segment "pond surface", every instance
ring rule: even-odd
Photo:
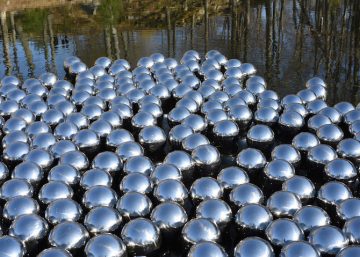
[[[74,0],[70,1],[58,0],[0,0],[1,24],[0,47],[0,78],[11,73],[24,79],[37,76],[46,71],[55,72],[59,77],[64,78],[63,61],[66,56],[77,55],[90,67],[99,56],[108,56],[114,59],[125,58],[134,66],[139,58],[157,52],[179,59],[186,50],[194,49],[203,54],[212,49],[217,49],[229,58],[238,58],[244,62],[251,62],[257,67],[258,73],[266,78],[270,88],[277,90],[282,95],[295,92],[303,88],[306,80],[315,75],[323,77],[329,85],[329,103],[345,100],[355,103],[359,102],[360,56],[360,6],[357,1],[345,0],[242,0],[197,0],[158,1],[146,0]]]

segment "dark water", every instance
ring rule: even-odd
[[[187,49],[196,49],[202,54],[211,49],[218,49],[229,58],[238,58],[244,62],[251,62],[256,66],[260,74],[266,78],[270,86],[282,95],[300,90],[307,79],[314,75],[321,75],[330,84],[329,103],[345,100],[355,103],[359,102],[360,56],[360,0],[279,0],[255,1],[245,0],[239,1],[197,0],[160,1],[145,0],[141,1],[121,0],[82,0],[78,1],[50,0],[27,1],[23,0],[0,0],[1,24],[0,49],[0,77],[9,74],[14,74],[22,78],[35,77],[45,71],[55,72],[60,78],[64,76],[62,64],[65,57],[71,55],[77,55],[90,66],[99,56],[108,56],[114,58],[127,58],[134,66],[138,58],[158,51],[169,57],[180,58]]]

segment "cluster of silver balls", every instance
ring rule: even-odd
[[[0,94],[0,119],[2,155],[0,165],[0,256],[15,257],[25,256],[54,257],[85,256],[100,257],[150,256],[233,257],[317,257],[322,256],[359,257],[360,255],[360,207],[358,173],[360,160],[360,110],[346,101],[329,107],[326,102],[327,84],[317,76],[308,80],[302,91],[280,98],[276,92],[268,89],[266,81],[257,75],[254,65],[234,59],[228,59],[216,50],[208,51],[203,59],[194,49],[185,53],[179,62],[157,53],[141,58],[133,70],[125,59],[113,60],[106,57],[98,58],[90,69],[77,57],[67,57],[64,62],[68,80],[59,80],[53,73],[44,73],[38,79],[33,78],[22,81],[12,75],[1,79]]]

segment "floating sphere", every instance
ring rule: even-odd
[[[60,157],[59,164],[67,164],[72,166],[77,169],[77,170],[82,171],[89,167],[89,161],[87,157],[83,152],[79,151],[70,151],[65,153]]]
[[[42,186],[39,192],[39,193],[38,197],[41,202],[45,204],[48,204],[57,199],[66,198],[72,198],[73,194],[73,191],[71,187],[67,184],[63,182],[59,181],[50,181]]]
[[[349,243],[355,244],[359,244],[360,240],[360,235],[358,227],[359,227],[360,223],[360,217],[358,216],[347,220],[344,225],[343,230],[344,235],[346,236],[349,241]]]
[[[357,175],[357,171],[354,165],[349,161],[345,159],[342,159],[338,158],[328,162],[325,166],[324,171],[327,176],[331,179],[334,179],[343,181],[347,181],[352,179],[356,177]]]
[[[194,150],[196,148],[201,145],[209,145],[210,143],[209,139],[207,137],[200,133],[195,133],[193,134],[192,134],[183,139],[182,144],[182,148],[187,151],[190,152]]]
[[[356,198],[350,198],[341,201],[336,205],[336,209],[337,215],[341,220],[346,221],[354,217],[359,217],[360,215],[360,199]]]
[[[190,155],[184,151],[173,151],[169,153],[168,153],[164,160],[164,163],[169,164],[171,164],[175,166],[182,172],[183,176],[184,177],[188,178],[192,177],[193,172],[195,164],[194,160],[192,159],[191,155]]]
[[[237,164],[242,168],[250,172],[260,169],[264,167],[266,163],[266,159],[262,152],[259,150],[252,148],[246,148],[239,153],[236,159]]]
[[[187,221],[188,219],[187,213],[185,211],[182,206],[177,203],[173,202],[164,202],[166,203],[162,203],[155,207],[151,213],[151,219],[158,228],[165,233],[175,231],[182,228]]]
[[[166,179],[161,181],[160,181],[156,187],[154,188],[154,192],[153,194],[156,199],[160,202],[165,202],[169,201],[179,203],[180,205],[184,205],[185,201],[188,197],[189,192],[185,186],[181,181],[173,179]]]
[[[209,199],[204,201],[203,201],[197,206],[196,211],[196,217],[199,218],[205,218],[209,219],[215,223],[218,227],[220,229],[225,229],[226,227],[230,222],[232,218],[232,212],[230,206],[224,201],[220,199]]]
[[[324,225],[326,226],[319,227],[311,231],[308,238],[310,244],[317,248],[318,251],[322,254],[330,254],[334,255],[338,253],[340,250],[348,245],[348,240],[340,229],[334,226],[328,225]]]
[[[248,106],[243,105],[239,105],[237,106],[236,106],[231,109],[230,110],[228,114],[230,119],[237,123],[237,124],[239,127],[239,129],[246,129],[250,123],[253,117],[253,113],[251,111]]]
[[[338,111],[339,111],[342,116],[343,116],[347,113],[355,109],[355,108],[351,103],[347,102],[340,102],[336,104],[335,103],[334,108]]]
[[[274,133],[271,128],[265,125],[256,125],[250,128],[250,129],[247,133],[247,141],[249,145],[250,146],[266,150],[265,149],[273,144],[274,138]]]
[[[35,163],[27,161],[24,161],[16,166],[12,172],[12,176],[10,177],[15,178],[24,179],[30,183],[31,184],[35,185],[39,183],[43,177],[44,175],[44,171]]]
[[[198,146],[192,151],[191,156],[195,163],[196,167],[197,167],[199,172],[205,174],[210,174],[217,173],[221,161],[220,157],[220,153],[215,146],[209,145],[202,145]]]
[[[304,235],[303,232],[296,222],[293,221],[289,219],[283,218],[281,218],[276,220],[272,221],[266,229],[266,236],[267,238],[274,246],[281,247],[287,244],[287,243],[302,240],[304,239]]]
[[[318,145],[313,147],[309,150],[308,155],[308,161],[309,161],[311,165],[318,166],[323,166],[327,164],[329,162],[337,158],[337,155],[334,149],[330,146],[324,144],[320,144]]]
[[[95,186],[100,185],[104,186],[111,187],[112,183],[112,176],[107,172],[103,170],[99,169],[91,169],[87,171],[81,176],[80,182],[80,186],[84,189],[87,190],[92,187]]]
[[[276,146],[271,153],[271,156],[273,160],[284,160],[290,163],[295,166],[296,166],[300,163],[301,159],[301,156],[298,150],[291,145],[289,144],[282,144],[277,146]]]
[[[123,164],[119,156],[112,152],[108,151],[104,151],[96,155],[91,164],[92,168],[97,169],[101,169],[111,174],[117,174],[123,168]]]
[[[320,142],[318,138],[313,134],[308,132],[301,132],[294,137],[292,141],[292,144],[298,151],[307,153],[311,148],[320,144]]]
[[[72,199],[62,198],[63,199],[58,199],[51,202],[47,207],[45,211],[45,217],[48,222],[53,225],[55,225],[65,221],[77,221],[81,218],[82,214],[82,209],[80,205]]]
[[[112,257],[126,257],[127,255],[126,251],[126,247],[122,240],[115,235],[106,233],[104,233],[96,236],[90,239],[87,243],[84,250],[86,255],[88,256],[99,257],[103,256]]]
[[[141,218],[136,219],[131,221],[124,226],[121,232],[121,237],[127,248],[128,252],[138,255],[145,255],[150,254],[159,249],[161,244],[161,238],[160,234],[159,229],[153,222],[147,219]]]
[[[74,151],[78,150],[78,148],[72,141],[66,140],[61,140],[57,142],[50,148],[50,152],[54,158],[54,159],[58,159],[64,154],[68,152]]]
[[[30,152],[30,147],[27,143],[23,142],[13,142],[4,149],[3,154],[3,158],[5,162],[17,162],[22,160],[27,157]]]
[[[48,238],[49,242],[52,246],[59,247],[68,250],[73,250],[82,248],[86,243],[89,237],[89,233],[87,231],[84,226],[76,222],[65,221],[57,225],[51,230]]]
[[[343,139],[344,135],[343,131],[336,125],[334,124],[325,124],[318,128],[316,132],[317,137],[319,138],[322,143],[331,145],[335,145]]]
[[[120,157],[122,161],[125,161],[130,158],[136,156],[140,156],[144,155],[144,150],[141,146],[141,145],[135,142],[131,141],[127,141],[120,144],[116,149],[116,154]]]
[[[193,134],[194,133],[193,129],[189,126],[184,124],[179,124],[181,125],[177,125],[174,127],[169,131],[169,140],[172,145],[176,146],[180,145],[185,138]]]
[[[151,151],[155,151],[162,147],[165,143],[167,138],[165,133],[163,129],[157,126],[149,126],[142,129],[139,134],[139,143],[145,148],[150,150]]]
[[[275,257],[275,254],[273,249],[270,243],[267,241],[259,237],[248,237],[241,241],[237,244],[234,250],[234,257],[260,257],[258,256],[265,257]]]
[[[345,158],[351,161],[355,164],[358,164],[360,161],[360,142],[354,139],[348,138],[342,140],[338,143],[337,148],[336,150],[340,157]]]
[[[281,159],[276,159],[272,161],[268,163],[267,163],[264,169],[264,174],[269,178],[272,180],[279,181],[283,181],[287,180],[291,178],[295,175],[295,170],[292,164],[285,160]]]
[[[352,197],[352,193],[348,187],[344,184],[340,182],[334,181],[330,181],[323,185],[322,185],[318,191],[317,197],[319,201],[325,204],[327,204],[335,206],[341,202],[341,201]]]
[[[296,212],[293,218],[293,220],[297,222],[301,229],[306,233],[308,233],[314,229],[322,226],[329,225],[330,223],[330,218],[329,216],[324,210],[317,206],[307,205],[308,206],[304,206]]]
[[[116,147],[120,146],[121,143],[132,141],[135,141],[134,137],[130,132],[125,129],[115,129],[117,130],[112,130],[107,136],[106,141],[106,145],[112,147]]]
[[[26,196],[31,197],[33,194],[33,189],[32,185],[28,182],[26,180],[13,178],[13,179],[8,180],[3,183],[0,189],[0,195],[1,199],[3,199],[7,201],[15,197],[20,196]]]
[[[302,206],[301,202],[297,195],[291,192],[287,191],[277,191],[270,196],[267,201],[267,206],[274,216],[279,217],[293,217],[294,215]]]
[[[278,121],[279,117],[279,115],[277,111],[271,107],[260,107],[262,108],[258,108],[258,109],[254,114],[254,120],[258,123],[265,124],[271,126],[272,126]]]
[[[204,131],[207,127],[208,123],[208,121],[201,116],[196,114],[191,114],[184,119],[181,124],[186,125],[192,128],[194,132],[200,132]]]

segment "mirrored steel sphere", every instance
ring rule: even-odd
[[[89,233],[87,231],[84,226],[76,222],[65,221],[57,225],[51,230],[48,238],[49,242],[52,246],[59,247],[68,250],[73,250],[82,248],[86,243],[89,237]]]
[[[343,230],[344,235],[348,238],[349,242],[350,243],[355,244],[359,244],[360,240],[360,236],[359,229],[358,230],[360,223],[360,217],[358,216],[356,217],[354,217],[346,221],[344,225]]]
[[[21,108],[19,109],[13,113],[12,113],[11,117],[16,117],[21,118],[29,125],[33,122],[35,121],[35,117],[33,113],[29,110],[24,108]]]
[[[278,121],[279,115],[277,111],[271,107],[260,107],[262,108],[258,108],[258,109],[254,114],[254,118],[257,123],[261,123],[266,124],[270,126],[272,126]]]
[[[53,155],[54,159],[59,159],[64,153],[72,151],[78,150],[77,146],[71,141],[67,140],[61,140],[57,142],[50,148],[50,153]]]
[[[282,144],[277,146],[276,146],[271,153],[271,156],[273,160],[283,160],[287,161],[293,165],[296,166],[300,163],[301,159],[301,156],[298,150],[291,145],[289,144]]]
[[[273,218],[273,216],[267,207],[263,206],[259,204],[247,204],[239,209],[235,216],[235,222],[238,227],[241,231],[249,231],[254,233],[258,232],[264,232],[268,225],[272,222]]]
[[[338,253],[336,256],[337,257],[349,257],[356,256],[360,254],[360,246],[354,245],[352,246],[348,246],[344,248],[339,252]]]
[[[308,132],[301,132],[294,137],[292,141],[292,145],[299,151],[305,153],[307,153],[312,147],[316,146],[321,143],[320,142],[318,138],[313,134]]]
[[[344,221],[346,221],[354,217],[359,217],[360,215],[360,199],[356,198],[348,198],[350,199],[346,199],[338,203],[336,207],[337,216]]]
[[[335,205],[340,203],[341,201],[352,197],[352,193],[350,189],[344,184],[340,182],[336,181],[331,181],[321,186],[318,192],[317,197],[319,201],[325,204],[331,205],[335,206]]]
[[[114,174],[119,173],[123,166],[122,160],[119,157],[119,156],[112,152],[108,151],[104,151],[96,155],[91,164],[92,168],[97,169],[101,169],[111,174]]]
[[[118,229],[122,221],[122,217],[118,211],[110,207],[109,207],[102,206],[91,209],[85,217],[84,220],[84,224],[88,231],[91,233],[95,234],[100,233],[113,232],[117,229]]]
[[[193,134],[194,133],[193,129],[189,126],[184,124],[179,124],[181,125],[177,125],[170,130],[169,133],[169,140],[171,144],[175,146],[179,146],[185,138]]]
[[[144,217],[150,214],[150,212],[152,208],[152,203],[150,199],[144,194],[137,192],[129,192],[125,194],[119,199],[119,200],[116,205],[116,209],[119,211],[120,215],[129,220],[132,219],[139,217]]]
[[[122,240],[115,235],[106,233],[105,234],[101,234],[94,237],[89,240],[85,247],[85,252],[87,256],[99,257],[103,256],[112,257],[126,257],[127,255],[126,251],[126,247]]]
[[[261,125],[256,125],[250,128],[248,132],[247,133],[247,141],[249,145],[249,146],[266,150],[265,149],[273,144],[274,138],[274,133],[271,128],[266,125],[263,125],[259,124]]]
[[[118,196],[117,195],[115,191],[111,188],[106,186],[101,185],[97,185],[89,188],[84,194],[82,199],[82,203],[86,208],[91,209],[99,206],[103,206],[114,207],[117,201]]]
[[[340,102],[336,104],[335,103],[334,108],[342,114],[340,115],[344,115],[349,112],[355,109],[355,108],[351,103],[347,102]]]
[[[317,228],[311,231],[308,239],[311,244],[316,247],[321,254],[330,254],[334,255],[338,253],[340,250],[348,245],[348,240],[340,229],[334,226],[330,225],[326,225]]]
[[[182,172],[183,176],[184,177],[188,178],[192,177],[193,172],[195,164],[194,160],[192,159],[191,155],[190,155],[184,151],[173,151],[169,153],[168,153],[164,160],[164,163],[171,164],[175,166]]]
[[[190,220],[186,223],[182,230],[182,237],[185,243],[189,245],[193,245],[204,241],[216,242],[219,240],[220,236],[220,231],[216,225],[211,221],[209,219],[203,218],[198,218]]]
[[[92,187],[97,185],[101,185],[109,187],[111,187],[113,178],[112,177],[109,173],[103,170],[99,169],[91,169],[87,171],[81,176],[80,182],[80,186],[84,189],[87,190]]]
[[[12,179],[5,181],[2,185],[0,189],[0,197],[5,200],[8,201],[8,200],[17,196],[26,196],[31,197],[33,194],[33,188],[31,184],[25,180],[21,179]]]
[[[200,243],[193,245],[189,251],[187,257],[200,257],[204,256],[215,257],[226,257],[228,256],[225,250],[219,245],[213,242],[200,242]]]
[[[127,141],[120,144],[116,149],[116,154],[120,157],[122,161],[125,161],[130,158],[136,156],[140,156],[144,155],[144,150],[141,145],[135,142],[131,141]]]
[[[298,211],[302,206],[301,202],[297,195],[291,192],[287,191],[277,191],[270,196],[267,201],[267,206],[272,213],[277,217],[293,217],[296,211]]]
[[[233,166],[222,169],[217,176],[218,183],[219,182],[224,189],[225,190],[230,190],[234,188],[239,185],[250,182],[249,181],[249,177],[245,171],[240,168]]]
[[[152,183],[149,177],[146,175],[142,173],[135,172],[129,174],[124,177],[123,178],[120,184],[120,190],[125,193],[130,192],[138,192],[146,194],[146,193],[150,193],[152,190]]]
[[[42,203],[47,204],[57,199],[66,198],[72,198],[73,194],[73,191],[71,187],[67,184],[61,181],[50,181],[42,186],[39,192],[38,198]]]
[[[155,151],[162,147],[165,143],[167,138],[165,133],[163,129],[157,126],[149,126],[142,129],[141,130],[139,134],[139,142],[145,149],[149,149],[151,151]]]
[[[81,177],[80,173],[77,169],[70,165],[66,164],[59,164],[51,169],[48,175],[48,180],[51,181],[61,181],[66,183],[70,185],[75,185],[79,183]]]
[[[24,243],[28,243],[43,239],[47,235],[48,229],[48,224],[43,218],[36,214],[23,214],[25,215],[18,216],[12,223],[9,229],[9,235],[17,238]]]
[[[3,154],[3,158],[5,162],[17,162],[22,160],[29,154],[30,150],[30,148],[28,144],[23,142],[15,142],[13,143],[12,143],[5,148]]]
[[[281,159],[275,159],[267,164],[264,169],[264,172],[266,176],[272,180],[279,181],[284,181],[291,178],[295,175],[295,170],[292,164],[285,160]]]
[[[236,187],[230,192],[229,199],[232,204],[238,207],[241,207],[247,204],[256,203],[254,204],[259,204],[263,203],[264,199],[263,193],[259,187],[253,184],[249,183],[244,183]]]
[[[259,150],[252,148],[246,148],[239,153],[236,159],[237,164],[242,168],[250,172],[260,169],[264,167],[266,163],[266,159],[262,152]]]
[[[71,138],[73,138],[79,130],[77,126],[73,123],[69,121],[65,122],[63,122],[57,125],[54,131],[54,136],[59,140],[71,140]]]
[[[33,149],[24,157],[25,161],[30,161],[35,163],[41,167],[43,169],[48,169],[53,163],[54,159],[50,152],[46,150],[42,149]]]
[[[296,134],[304,125],[304,118],[298,112],[292,111],[285,111],[280,115],[278,123],[279,123],[281,129],[287,132],[292,134],[290,135]]]
[[[56,247],[52,247],[44,250],[36,256],[39,257],[72,257],[72,256],[67,250],[60,248]]]
[[[234,250],[234,257],[275,257],[275,254],[273,249],[270,243],[267,241],[259,237],[248,237],[241,241],[237,244]]]
[[[296,222],[293,221],[289,219],[283,218],[282,218],[272,221],[266,229],[266,236],[269,241],[275,246],[277,247],[281,247],[285,245],[290,242],[302,240],[304,239],[304,235],[303,232]]]
[[[196,209],[196,217],[199,218],[205,218],[209,219],[215,223],[218,227],[220,229],[225,229],[230,222],[232,218],[232,212],[230,206],[224,201],[220,199],[209,199],[200,203]]]
[[[47,207],[45,211],[45,217],[48,222],[53,225],[55,225],[65,221],[78,221],[81,217],[83,212],[81,207],[78,203],[71,199],[64,198],[62,199],[58,199],[51,202]]]
[[[185,186],[181,181],[173,179],[167,179],[160,181],[156,187],[154,188],[154,192],[153,194],[156,199],[160,202],[164,202],[169,201],[176,202],[182,205],[183,205],[188,197],[189,192]]]
[[[39,211],[39,205],[36,200],[28,196],[18,196],[13,198],[12,198],[7,201],[3,209],[3,217],[6,219],[11,221],[15,219],[21,215],[28,214],[37,214]]]
[[[12,178],[16,178],[23,179],[27,180],[30,184],[36,185],[40,182],[44,175],[44,171],[35,163],[28,161],[24,161],[16,166],[12,172]]]
[[[282,186],[282,190],[292,192],[296,194],[301,200],[304,204],[315,197],[316,193],[315,187],[312,181],[306,177],[296,175],[291,178],[290,178],[283,182]]]
[[[145,255],[149,254],[154,253],[154,251],[158,250],[161,244],[161,238],[159,230],[157,226],[151,221],[147,219],[142,218],[138,218],[131,221],[125,225],[121,232],[121,236],[123,241],[127,247],[128,252],[132,254],[139,255]]]
[[[307,205],[308,206],[304,206],[296,212],[293,218],[298,224],[305,233],[309,233],[312,230],[318,227],[324,226],[330,224],[330,218],[329,216],[324,210],[317,206]]]
[[[223,193],[223,189],[219,183],[214,178],[208,177],[202,177],[196,180],[195,180],[190,189],[190,194],[193,201],[198,202],[209,199],[217,199],[221,198]]]
[[[118,129],[111,131],[110,134],[109,134],[106,139],[106,143],[108,146],[116,148],[117,147],[122,143],[130,141],[135,141],[134,137],[130,132],[125,129]]]
[[[318,166],[323,166],[327,164],[329,162],[337,158],[337,155],[334,149],[330,146],[324,144],[320,144],[318,145],[313,147],[309,150],[308,155],[308,161],[309,161],[311,165]]]
[[[181,181],[182,179],[182,175],[179,169],[175,166],[171,164],[164,164],[162,163],[155,167],[153,171],[151,172],[150,177],[154,184],[158,184],[161,181],[167,179],[173,179]]]
[[[15,257],[22,257],[25,255],[26,251],[25,247],[20,240],[15,237],[6,235],[0,237],[0,248],[3,255],[4,253],[4,256]]]
[[[343,158],[345,158],[351,161],[356,164],[358,164],[360,161],[360,142],[357,140],[349,138],[347,138],[340,141],[337,146],[337,153]]]
[[[320,255],[317,249],[312,245],[307,242],[303,241],[299,241],[297,242],[292,242],[284,246],[281,251],[280,256],[281,257],[286,257],[303,256],[316,257],[320,257]]]
[[[77,170],[82,171],[88,168],[89,166],[89,162],[88,158],[83,152],[79,151],[75,150],[77,151],[70,151],[65,153],[60,157],[59,164],[67,164],[72,166],[77,169]]]
[[[326,124],[322,126],[316,131],[317,138],[318,137],[319,138],[321,142],[326,144],[335,145],[340,141],[343,139],[344,135],[343,131],[336,125],[334,124]]]
[[[201,145],[197,147],[192,151],[191,155],[199,172],[203,174],[212,174],[217,173],[221,160],[220,157],[220,153],[215,146],[209,145]]]
[[[154,208],[151,214],[151,219],[158,228],[165,233],[170,233],[177,230],[182,228],[187,221],[188,219],[187,213],[185,211],[182,206],[174,202],[166,202],[160,204]]]
[[[347,181],[352,179],[356,177],[357,175],[357,171],[353,163],[345,159],[342,159],[338,158],[328,162],[325,166],[324,171],[325,173],[330,179],[334,179],[343,181]]]

